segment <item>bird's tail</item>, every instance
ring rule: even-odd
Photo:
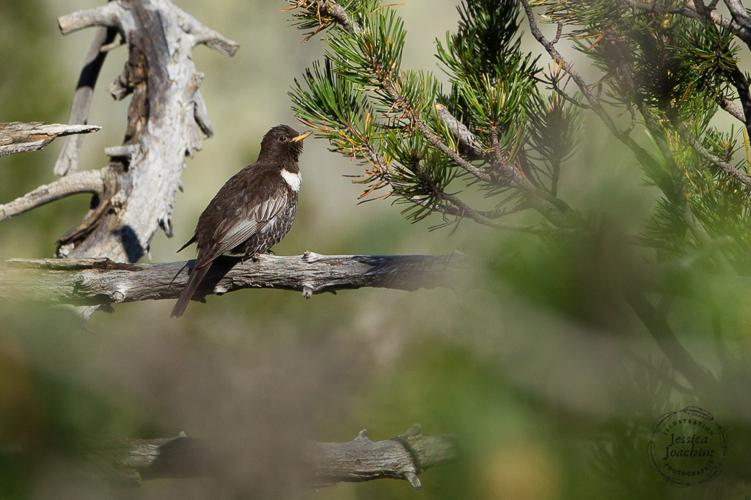
[[[191,272],[187,284],[181,293],[176,304],[172,310],[171,317],[178,318],[184,313],[200,284],[211,266],[211,262],[208,263],[201,266],[196,266]]]

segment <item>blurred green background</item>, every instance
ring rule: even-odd
[[[304,299],[297,293],[263,290],[244,291],[192,305],[183,320],[169,321],[170,301],[122,305],[84,325],[65,308],[0,303],[0,498],[261,498],[274,495],[328,499],[411,499],[747,498],[748,410],[733,405],[746,396],[749,314],[747,288],[705,277],[686,286],[685,295],[702,294],[707,300],[679,305],[674,321],[681,339],[706,367],[727,377],[721,395],[709,401],[676,383],[669,364],[632,312],[612,298],[626,278],[639,273],[639,256],[620,237],[644,227],[656,194],[644,185],[634,160],[593,121],[585,123],[585,140],[564,174],[562,192],[602,230],[587,241],[553,241],[462,224],[457,231],[428,232],[430,220],[412,226],[387,201],[356,205],[359,188],[342,175],[359,173],[356,164],[327,152],[325,143],[308,141],[302,160],[304,183],[295,227],[275,253],[377,254],[465,252],[473,264],[454,290],[393,291],[361,290]],[[281,10],[286,2],[235,0],[212,2],[181,0],[175,2],[207,25],[240,42],[241,50],[231,60],[199,46],[194,53],[198,69],[206,74],[202,87],[216,134],[188,164],[174,214],[175,238],[157,234],[148,257],[154,263],[176,259],[174,252],[191,235],[199,213],[226,179],[256,157],[262,133],[277,123],[295,124],[286,93],[291,83],[322,51],[318,41],[304,42]],[[56,27],[56,16],[102,3],[89,0],[2,0],[0,7],[0,121],[65,122],[81,62],[93,35],[89,30],[62,38]],[[373,440],[395,436],[417,421],[427,434],[454,434],[462,449],[458,461],[426,471],[420,493],[403,481],[386,480],[296,493],[286,461],[304,439],[347,441],[365,427]],[[222,481],[201,479],[148,481],[137,489],[119,487],[85,458],[92,445],[122,438],[176,435],[180,430],[224,444]],[[671,486],[650,466],[647,447],[652,427],[662,413],[695,403],[712,412],[729,435],[728,458],[720,477],[689,489]],[[56,238],[81,219],[89,199],[81,195],[38,209],[0,225],[0,258],[51,256]],[[434,40],[456,26],[456,1],[405,0],[397,7],[409,30],[404,66],[435,71]],[[103,148],[121,143],[127,102],[115,103],[105,89],[121,69],[127,52],[121,49],[108,56],[89,120],[104,130],[87,138],[80,168],[99,168],[106,162]],[[9,200],[53,178],[52,169],[61,141],[40,152],[0,159],[0,201]],[[710,329],[719,314],[726,327]]]

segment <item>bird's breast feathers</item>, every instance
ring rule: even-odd
[[[301,175],[298,173],[292,173],[285,169],[281,169],[281,175],[292,191],[299,192],[301,184]]]

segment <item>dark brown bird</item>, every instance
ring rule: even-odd
[[[258,160],[231,177],[218,192],[200,216],[193,236],[178,252],[193,243],[197,243],[198,255],[187,284],[180,296],[172,312],[172,317],[178,317],[183,314],[214,260],[226,253],[241,253],[247,258],[266,252],[289,232],[294,220],[298,194],[301,183],[298,161],[303,148],[302,142],[310,133],[300,134],[289,126],[280,125],[271,129],[263,138]]]

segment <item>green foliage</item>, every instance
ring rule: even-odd
[[[738,67],[738,49],[733,33],[728,29],[679,15],[654,13],[624,7],[623,2],[604,0],[569,2],[553,0],[546,3],[548,15],[555,21],[580,26],[571,36],[577,48],[602,71],[599,84],[613,104],[629,112],[635,121],[638,114],[655,151],[649,160],[639,162],[649,183],[659,188],[661,194],[645,236],[650,245],[656,246],[662,259],[699,252],[713,239],[732,238],[735,244],[718,252],[737,266],[748,268],[749,211],[748,190],[696,151],[690,137],[717,158],[745,172],[750,158],[741,143],[747,143],[746,130],[721,130],[713,121],[723,100],[735,100],[737,86],[747,78]],[[706,262],[717,264],[715,257]]]
[[[366,167],[359,181],[367,185],[362,198],[387,187],[396,202],[407,205],[404,214],[414,222],[438,212],[443,218],[437,228],[459,221],[468,215],[478,222],[503,212],[503,207],[523,193],[519,185],[511,186],[509,166],[523,159],[534,190],[555,191],[559,167],[572,151],[576,111],[570,106],[552,101],[547,118],[530,117],[530,112],[538,111],[544,99],[540,92],[536,58],[521,49],[518,5],[513,1],[468,0],[459,6],[461,20],[456,34],[446,36],[445,42],[437,42],[437,57],[449,76],[451,88],[447,95],[433,73],[412,71],[401,67],[407,28],[393,7],[376,2],[342,3],[349,16],[347,23],[327,33],[324,63],[315,63],[293,87],[291,95],[297,117],[330,143],[332,150],[357,159]],[[315,6],[305,4],[294,12],[299,26],[306,30],[323,31],[338,21],[332,17],[321,16],[323,2]],[[466,153],[466,142],[438,112],[439,104],[466,127],[479,151],[459,162],[456,158]],[[471,209],[463,199],[475,197],[473,190],[489,198],[484,209]],[[526,160],[526,150],[539,151],[532,161]],[[554,146],[542,144],[547,138],[558,141]],[[549,159],[550,154],[564,153],[561,158]],[[502,196],[511,188],[513,196]]]
[[[498,1],[481,0],[464,2],[459,8],[460,20],[457,33],[446,35],[445,42],[436,41],[438,58],[445,67],[452,85],[451,93],[446,100],[450,111],[486,144],[490,144],[491,135],[502,133],[504,140],[500,141],[504,149],[515,149],[523,136],[526,123],[526,109],[537,95],[536,75],[539,71],[531,54],[521,51],[518,2],[511,0]]]

